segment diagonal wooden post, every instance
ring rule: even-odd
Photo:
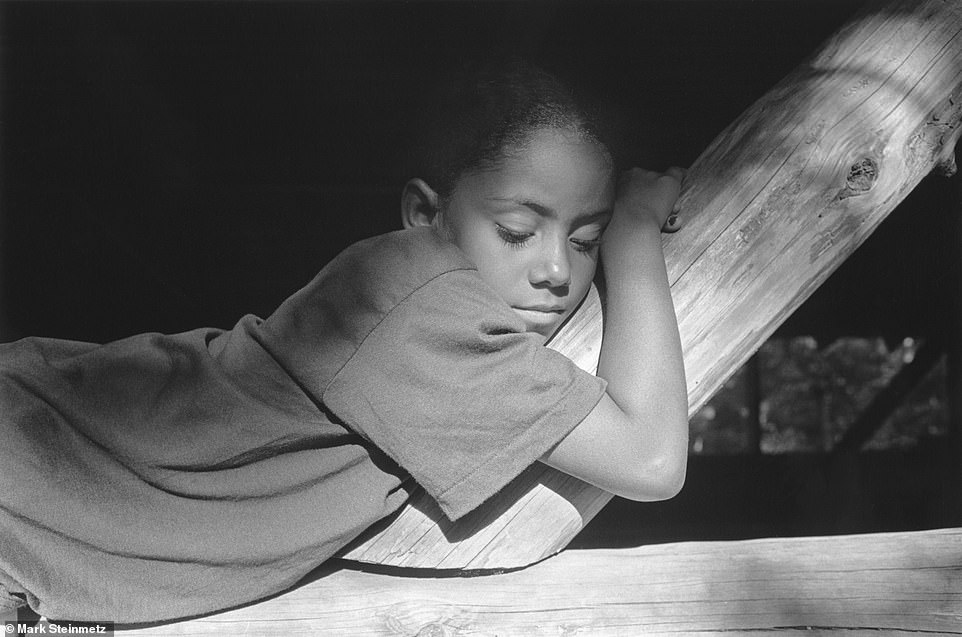
[[[691,167],[681,199],[684,230],[665,237],[665,251],[684,350],[689,387],[690,412],[694,412],[863,241],[932,169],[954,170],[953,152],[962,124],[962,2],[951,0],[894,1],[870,6],[720,134]],[[343,554],[348,559],[398,566],[443,569],[500,569],[524,566],[560,551],[611,496],[596,488],[537,464],[481,509],[452,525],[425,494],[417,492],[399,516],[364,536]],[[595,293],[551,344],[590,371],[595,367],[601,339],[602,311]]]

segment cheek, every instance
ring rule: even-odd
[[[597,255],[590,257],[578,252],[572,259],[571,274],[571,294],[580,296],[587,292],[594,278],[598,264]]]
[[[513,290],[517,288],[525,270],[520,254],[506,248],[496,236],[492,237],[490,233],[480,232],[465,238],[465,244],[462,249],[476,266],[481,277],[502,296],[506,297]]]
[[[525,262],[508,250],[504,250],[502,246],[498,246],[500,253],[487,254],[482,257],[484,263],[478,263],[479,271],[482,277],[503,296],[506,298],[526,283],[527,279]]]

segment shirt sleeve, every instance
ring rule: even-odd
[[[432,495],[452,521],[469,512],[489,498],[566,436],[594,407],[605,392],[605,381],[583,371],[562,355],[543,346],[538,336],[525,332],[522,321],[482,282],[475,271],[457,270],[441,274],[420,286],[393,308],[367,336],[328,385],[322,398],[326,406],[349,426],[386,453]]]

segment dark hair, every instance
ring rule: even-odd
[[[523,148],[534,131],[545,128],[557,128],[571,130],[599,143],[612,153],[599,109],[588,102],[583,103],[561,80],[538,67],[518,58],[512,58],[461,72],[442,84],[422,111],[408,168],[410,176],[422,177],[442,198],[449,197],[461,175],[472,170],[496,166],[511,148]]]

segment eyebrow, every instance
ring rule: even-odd
[[[556,210],[532,200],[507,198],[491,197],[490,200],[518,204],[531,210],[540,216],[550,218],[557,218]],[[576,216],[576,221],[586,224],[611,216],[614,211],[610,208],[606,208],[598,211],[584,214]]]

